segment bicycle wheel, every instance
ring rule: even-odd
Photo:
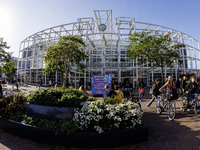
[[[160,106],[159,105],[156,109],[157,113],[160,114],[161,114],[162,110]]]
[[[169,120],[173,120],[175,118],[175,114],[176,110],[175,105],[173,102],[169,101],[167,107],[167,115],[169,119]]]
[[[197,116],[199,116],[198,112],[199,114],[199,100],[197,99],[194,105],[194,111]],[[197,107],[197,108],[196,109],[196,107]]]
[[[185,111],[185,109],[187,105],[187,97],[183,97],[181,101],[180,102],[180,109],[183,111]]]

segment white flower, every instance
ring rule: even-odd
[[[133,102],[129,101],[122,103],[113,105],[109,104],[109,106],[107,103],[106,105],[104,101],[95,101],[89,102],[90,101],[83,103],[83,105],[81,109],[76,109],[75,112],[73,119],[79,123],[79,124],[78,128],[82,130],[86,130],[88,129],[88,125],[93,125],[94,129],[95,130],[99,133],[101,133],[105,130],[109,129],[120,128],[120,123],[125,121],[126,122],[130,122],[133,124],[130,126],[125,127],[128,128],[133,128],[137,125],[141,124],[142,123],[142,119],[143,112],[141,112],[137,104]],[[112,124],[108,124],[105,128],[100,127],[100,120],[104,120],[102,119],[109,119],[114,121],[116,123]]]

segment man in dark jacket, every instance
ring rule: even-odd
[[[152,98],[146,106],[146,107],[150,107],[150,106],[157,97],[157,96],[161,94],[159,90],[161,86],[160,86],[159,82],[160,84],[159,80],[155,80],[155,82],[152,87]]]
[[[193,99],[194,104],[195,102],[196,103],[197,97],[196,92],[198,91],[199,87],[199,85],[195,78],[196,77],[191,77],[191,81],[187,84],[185,88],[187,94],[188,93],[189,94],[188,105],[187,110],[190,111],[191,103]],[[195,104],[195,108],[196,112],[199,112],[197,104],[196,104]]]
[[[182,90],[183,95],[185,93],[185,89],[188,82],[186,76],[183,76],[183,81],[182,79],[180,87]]]

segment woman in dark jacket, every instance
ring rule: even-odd
[[[154,85],[153,83],[152,89],[153,93],[152,94],[152,98],[148,104],[147,103],[146,107],[150,107],[150,106],[157,97],[159,94],[160,96],[160,90],[159,92],[160,87],[159,80],[155,80]]]

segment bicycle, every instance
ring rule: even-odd
[[[166,102],[164,99],[164,94],[162,94],[158,96],[157,101],[157,112],[160,113],[164,112],[165,110],[167,111],[167,115],[169,120],[174,120],[176,112],[176,102],[173,98],[173,94],[170,94],[170,98],[167,98]]]
[[[181,99],[180,106],[181,111],[183,111],[183,113],[186,109],[188,101],[188,94],[183,94]]]
[[[196,93],[195,96],[196,94],[195,99],[196,99],[195,102],[193,98],[190,105],[190,109],[193,105],[194,107],[194,112],[197,117],[199,117],[198,112],[199,114],[199,97]]]

